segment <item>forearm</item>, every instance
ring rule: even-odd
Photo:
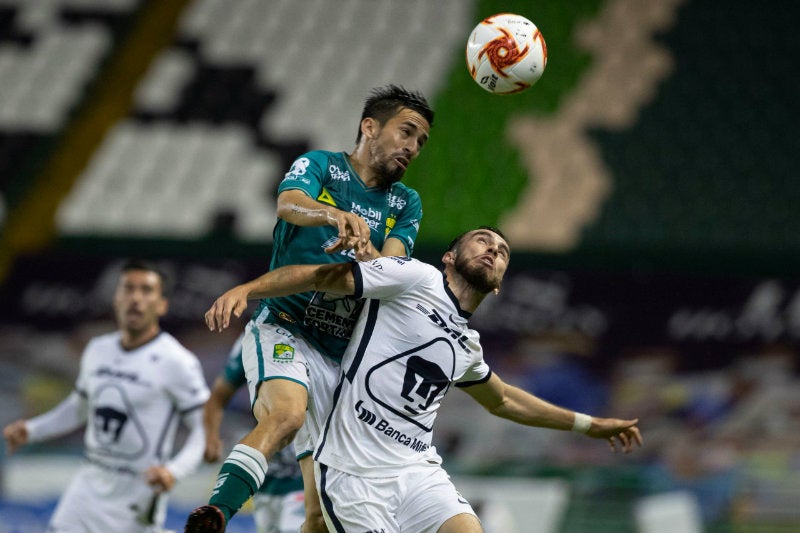
[[[183,478],[195,470],[202,460],[205,447],[205,433],[202,418],[202,412],[199,408],[185,414],[183,418],[183,423],[190,429],[185,442],[179,453],[177,454],[169,461],[165,465],[176,480]]]
[[[504,401],[488,411],[495,415],[523,425],[562,430],[572,430],[575,422],[575,412],[552,404],[518,388],[505,384],[505,390]]]
[[[224,411],[224,406],[222,405],[212,397],[204,406],[203,411],[203,425],[206,435],[218,435],[220,429]]]
[[[77,391],[73,391],[64,400],[51,410],[26,421],[26,427],[28,434],[28,442],[40,442],[67,434],[79,428],[85,424],[87,419],[86,401]]]
[[[236,391],[235,387],[230,384],[224,377],[218,376],[213,383],[210,396],[203,408],[203,425],[207,435],[218,435],[224,414],[224,410],[230,402]]]
[[[299,226],[314,226],[335,225],[336,219],[334,212],[337,208],[316,201],[307,196],[302,191],[286,191],[279,196],[277,211],[278,217],[292,224]]]
[[[292,265],[279,268],[266,273],[261,276],[242,285],[242,287],[246,292],[248,299],[255,299],[284,296],[313,290],[315,278],[314,273],[317,265]]]
[[[339,294],[353,294],[352,276],[348,276],[351,282],[347,283],[347,274],[351,272],[352,266],[347,263],[336,263],[338,264],[314,265],[293,265],[282,267],[267,273],[244,285],[249,299],[285,296],[310,291],[318,290],[335,292]]]

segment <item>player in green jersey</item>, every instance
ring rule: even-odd
[[[270,269],[297,263],[328,263],[370,259],[381,255],[408,256],[412,253],[422,214],[418,192],[399,182],[428,139],[434,114],[422,94],[392,85],[373,90],[365,102],[357,134],[355,148],[351,153],[312,151],[297,158],[279,186],[278,214]],[[220,470],[209,504],[192,511],[185,528],[185,533],[220,532],[245,501],[258,489],[267,473],[267,459],[294,440],[303,475],[306,498],[306,521],[303,533],[326,533],[313,476],[313,463],[310,456],[339,373],[339,364],[362,303],[352,298],[330,297],[322,293],[308,292],[296,296],[265,299],[245,329],[242,355],[257,426],[234,447]]]
[[[294,452],[294,446],[290,445],[274,454],[268,463],[268,473],[263,484],[253,498],[253,516],[256,527],[256,533],[298,533],[305,517],[303,483],[299,465]],[[203,458],[208,462],[216,462],[222,457],[224,448],[220,433],[224,412],[238,390],[247,383],[242,360],[241,335],[230,351],[224,370],[215,379],[211,389],[211,395],[203,409],[203,423],[206,433],[206,446]]]

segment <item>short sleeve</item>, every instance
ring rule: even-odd
[[[456,382],[455,386],[461,388],[484,383],[488,381],[492,374],[490,367],[482,359],[467,370],[463,376]]]
[[[87,344],[84,349],[80,359],[79,370],[75,385],[75,389],[79,394],[85,398],[87,396],[89,371],[88,357],[92,346],[96,341],[92,338]]]
[[[285,174],[283,179],[279,185],[278,192],[279,193],[289,190],[298,189],[303,191],[311,198],[317,198],[322,191],[324,185],[325,163],[323,156],[320,152],[309,152],[295,159],[289,171]]]
[[[170,381],[170,393],[173,397],[178,410],[182,412],[190,410],[200,406],[205,403],[210,394],[199,360],[190,352],[186,351],[181,357],[177,357],[173,362],[173,370]]]
[[[354,276],[356,280],[356,298],[385,299],[392,299],[410,288],[414,287],[430,277],[430,269],[436,272],[431,266],[408,257],[381,257],[370,261],[355,263],[354,268]]]

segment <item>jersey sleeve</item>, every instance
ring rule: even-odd
[[[306,193],[310,198],[315,199],[320,195],[324,186],[325,167],[327,159],[322,152],[314,151],[302,155],[295,160],[290,169],[285,175],[278,188],[278,194],[288,190],[298,189]]]
[[[436,270],[426,264],[408,257],[381,257],[370,261],[355,263],[353,269],[355,285],[354,294],[356,298],[389,299],[396,297],[405,291],[421,283],[431,275],[430,269]]]
[[[487,363],[482,359],[469,368],[465,373],[455,384],[455,386],[461,388],[484,383],[489,380],[492,374],[491,370]]]
[[[483,349],[479,341],[479,334],[474,330],[470,330],[467,334],[468,339],[466,342],[471,348],[472,358],[472,362],[461,377],[455,380],[455,386],[462,388],[483,383],[489,380],[492,374],[491,367],[485,362]]]
[[[240,335],[231,348],[227,361],[222,373],[223,378],[235,389],[237,389],[246,383],[246,377],[242,359],[242,341],[243,335]]]
[[[173,397],[177,408],[180,412],[187,411],[202,406],[208,398],[210,394],[199,360],[188,350],[176,358],[172,365],[170,393]]]
[[[391,201],[400,202],[406,202],[393,226],[387,233],[386,238],[394,237],[400,240],[405,246],[407,255],[411,257],[419,230],[420,222],[422,218],[422,206],[419,194],[414,189],[406,188],[406,194],[402,197],[394,197]]]
[[[79,370],[75,385],[75,389],[79,394],[85,398],[87,395],[87,391],[88,375],[89,371],[87,361],[88,354],[90,353],[90,347],[96,342],[93,338],[87,344],[84,349],[80,359]]]

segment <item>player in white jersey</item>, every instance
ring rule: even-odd
[[[371,530],[386,533],[482,533],[482,527],[469,503],[456,492],[430,440],[437,409],[451,385],[459,386],[492,413],[524,425],[576,431],[608,440],[612,448],[629,452],[642,442],[636,420],[599,418],[561,408],[503,382],[484,362],[478,334],[466,322],[488,292],[498,291],[511,254],[507,243],[499,230],[483,227],[457,237],[443,257],[444,271],[410,258],[387,257],[348,265],[297,265],[273,271],[248,284],[248,297],[280,294],[313,288],[334,293],[368,298],[342,362],[342,374],[323,433],[317,444],[318,487],[330,531],[360,533]],[[231,313],[241,313],[247,300],[218,300],[205,316],[210,328],[223,327]]]
[[[3,429],[10,454],[23,444],[55,438],[84,426],[85,460],[62,496],[50,520],[48,533],[154,533],[161,531],[166,517],[166,495],[178,480],[194,470],[202,459],[205,438],[202,422],[202,406],[210,394],[198,359],[172,336],[160,329],[159,321],[168,309],[163,276],[153,265],[131,260],[123,266],[114,297],[114,308],[119,330],[93,338],[84,349],[74,392],[52,410],[31,419],[13,422]],[[187,439],[179,452],[173,456],[175,434],[181,422],[189,429]]]

